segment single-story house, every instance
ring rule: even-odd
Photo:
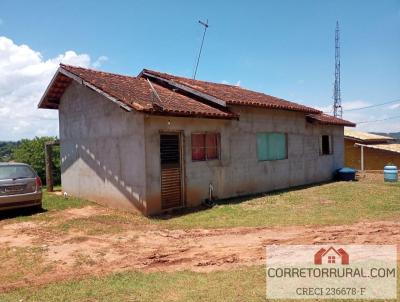
[[[394,164],[400,167],[400,143],[397,142],[395,138],[363,132],[345,128],[344,134],[345,144],[345,165],[360,170],[379,170],[383,171],[384,166],[390,163]]]
[[[344,165],[344,147],[343,132],[344,126],[355,126],[353,123],[327,115],[316,109],[236,86],[195,80],[145,69],[136,77],[109,73],[61,64],[40,101],[39,108],[57,109],[59,113],[62,185],[64,191],[71,195],[84,198],[113,207],[129,210],[137,209],[146,215],[150,215],[174,208],[197,206],[209,198],[226,198],[331,180],[334,171]]]

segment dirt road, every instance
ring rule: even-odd
[[[12,258],[4,260],[0,267],[0,291],[17,287],[42,284],[60,280],[74,278],[88,274],[100,274],[125,270],[156,271],[165,271],[188,270],[207,272],[214,270],[228,270],[239,266],[263,264],[265,259],[265,246],[272,244],[313,244],[328,243],[393,244],[400,246],[400,221],[383,221],[359,223],[345,226],[309,227],[249,228],[215,229],[168,230],[153,226],[124,230],[116,234],[89,236],[79,232],[59,233],[48,227],[45,222],[22,222],[2,225],[0,229],[0,247],[9,251],[34,247],[40,250],[41,270],[26,271],[20,280],[9,280],[4,275],[7,270],[12,270],[15,263]],[[95,206],[72,210],[62,217],[99,215],[102,209]]]

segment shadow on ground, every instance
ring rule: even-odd
[[[23,208],[10,209],[6,210],[0,210],[0,221],[7,219],[11,219],[13,218],[30,216],[41,213],[47,212],[47,210],[46,210],[41,207],[37,206],[33,207]]]
[[[205,211],[210,209],[215,206],[222,205],[233,205],[242,203],[251,200],[255,198],[260,198],[268,196],[274,196],[279,195],[284,193],[293,192],[305,189],[337,182],[334,180],[304,185],[266,192],[245,195],[239,196],[233,198],[219,199],[211,202],[207,200],[204,201],[202,205],[196,207],[176,209],[168,211],[162,214],[156,215],[149,217],[153,219],[166,220],[183,216],[189,214],[201,211]]]

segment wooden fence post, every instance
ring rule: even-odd
[[[46,181],[47,191],[49,192],[53,192],[53,172],[52,153],[52,148],[54,143],[52,142],[50,142],[45,144],[45,165],[46,177]]]

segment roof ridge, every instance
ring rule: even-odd
[[[287,102],[316,110],[315,114],[320,114],[324,113],[322,111],[306,105],[300,104],[294,101],[285,99],[267,94],[263,92],[250,89],[239,86],[221,83],[212,82],[208,81],[193,79],[188,78],[167,73],[148,69],[144,68],[141,73],[146,72],[147,72],[151,73],[155,75],[165,75],[171,77],[172,77],[172,79],[168,79],[173,81],[174,79],[173,78],[177,78],[192,81],[197,81],[202,83],[215,85],[226,86],[234,88],[238,88],[242,90],[247,91],[251,93],[256,93],[264,95],[264,96],[273,98],[279,101]],[[182,83],[185,85],[191,85],[191,83]]]
[[[177,78],[185,79],[193,81],[198,81],[204,83],[211,84],[215,84],[232,87],[243,89],[246,89],[242,87],[241,86],[229,84],[223,83],[219,83],[208,81],[203,80],[193,79],[187,77],[179,76],[173,74],[162,72],[157,71],[149,69],[144,68],[143,71],[146,72],[146,71],[151,73],[151,72],[159,74],[163,74],[169,76]],[[248,90],[247,88],[246,90]]]
[[[369,141],[378,140],[391,140],[395,141],[396,139],[392,137],[384,135],[372,133],[370,132],[358,130],[349,129],[345,129],[345,136],[352,137],[360,137],[360,135],[362,136],[366,136],[362,139],[365,140],[371,140]]]
[[[80,66],[72,65],[61,63],[60,62],[60,67],[67,67],[86,70],[89,71],[103,74],[107,74],[115,76],[124,77],[134,78],[137,79],[141,79],[140,77],[132,76],[133,75],[128,75],[117,73],[103,71],[97,70],[93,68],[89,68]]]

